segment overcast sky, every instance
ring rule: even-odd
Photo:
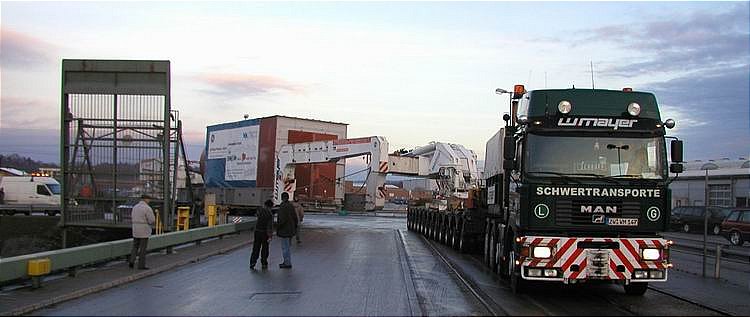
[[[511,89],[514,83],[526,84],[527,89],[591,87],[590,65],[593,61],[596,88],[619,89],[626,87],[655,93],[663,109],[662,117],[677,119],[677,128],[669,132],[684,139],[686,160],[750,156],[750,31],[748,2],[483,2],[479,3],[421,2],[349,3],[135,2],[1,2],[0,47],[0,154],[17,153],[56,163],[58,158],[61,59],[150,59],[171,61],[172,108],[180,111],[192,159],[197,159],[203,144],[206,125],[241,120],[244,113],[254,117],[282,115],[348,123],[350,137],[384,135],[393,149],[412,148],[433,141],[460,143],[484,156],[485,141],[501,126],[501,114],[507,111],[508,97],[493,94],[496,87]]]

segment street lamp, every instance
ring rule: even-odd
[[[709,210],[708,208],[709,204],[709,196],[708,173],[709,170],[714,170],[719,168],[716,164],[712,163],[707,163],[701,166],[700,170],[705,170],[705,185],[704,189],[705,193],[704,208],[705,206],[704,217],[704,226],[703,249],[702,272],[704,278],[706,275],[706,269],[707,247],[708,218]],[[716,261],[720,260],[717,257]]]

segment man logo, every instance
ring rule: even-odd
[[[649,220],[653,222],[657,221],[660,217],[660,211],[658,207],[652,206],[647,210],[646,215]]]
[[[597,224],[603,224],[604,222],[604,215],[592,215],[592,223]]]
[[[537,218],[542,219],[546,218],[549,214],[549,207],[545,204],[538,204],[534,209],[534,214]]]

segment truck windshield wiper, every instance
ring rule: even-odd
[[[574,181],[580,184],[582,183],[570,176],[587,176],[606,181],[615,184],[621,184],[617,180],[604,176],[598,174],[588,173],[569,173],[549,172],[527,172],[530,173],[543,174],[556,175],[561,177],[567,179]]]
[[[556,172],[544,172],[536,171],[534,172],[527,172],[527,174],[532,174],[530,173],[537,174],[554,175],[558,176],[563,179],[567,180],[580,184],[582,184],[583,183],[578,180],[569,176],[568,175],[568,174]]]

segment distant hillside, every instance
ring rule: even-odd
[[[32,172],[37,170],[41,167],[60,167],[54,163],[47,163],[39,161],[34,160],[28,157],[24,157],[17,154],[12,154],[10,155],[0,155],[0,167],[6,167],[13,168],[21,170],[28,172]]]

